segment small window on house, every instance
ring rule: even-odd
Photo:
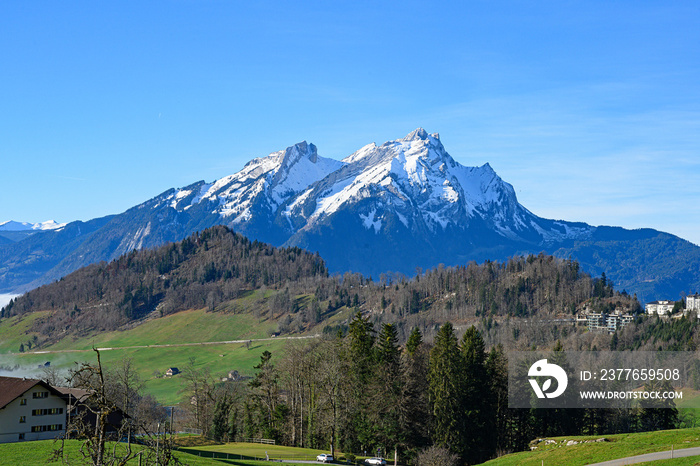
[[[20,401],[20,405],[22,406],[27,405],[27,400],[26,398],[22,398]]]
[[[19,421],[19,423],[25,423],[26,421],[26,416],[20,416]]]
[[[49,394],[49,392],[34,392],[33,394],[33,398],[37,399],[40,398],[48,398]]]
[[[24,440],[25,438],[25,434],[23,433],[19,433],[18,441],[19,440]]]

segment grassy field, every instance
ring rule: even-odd
[[[32,339],[33,334],[30,329],[37,320],[46,316],[49,312],[37,312],[24,316],[18,316],[7,319],[3,319],[0,328],[0,365],[4,365],[2,354],[19,351],[20,344],[27,344],[27,341]]]
[[[687,388],[683,390],[683,399],[676,401],[676,406],[680,409],[700,409],[700,391]]]
[[[109,346],[126,346],[234,340],[269,337],[277,328],[277,322],[268,318],[266,300],[273,291],[252,291],[237,299],[227,302],[216,308],[216,312],[208,312],[204,309],[184,311],[160,318],[153,319],[125,331],[101,332],[77,337],[73,335],[66,337],[51,345],[39,349],[44,350],[89,349],[94,345],[102,347]],[[0,354],[19,352],[19,343],[24,343],[27,351],[26,341],[31,340],[35,334],[29,330],[36,320],[47,316],[50,311],[40,311],[24,316],[17,316],[3,320],[0,326]],[[42,335],[36,334],[41,339]]]
[[[165,378],[163,376],[168,367],[177,367],[181,369],[188,365],[191,357],[195,357],[195,368],[209,370],[212,376],[223,377],[231,370],[237,370],[244,375],[253,375],[254,371],[253,366],[259,363],[261,354],[266,350],[278,355],[286,344],[288,340],[270,340],[261,342],[253,342],[248,346],[242,343],[228,344],[120,349],[116,347],[101,352],[103,365],[107,368],[117,366],[123,359],[131,358],[140,377],[145,383],[145,390],[157,398],[161,403],[170,404],[179,402],[183,380],[181,375]],[[33,369],[33,377],[41,377],[41,372],[36,367],[46,361],[51,361],[52,366],[64,370],[74,366],[76,362],[88,361],[95,362],[95,353],[91,350],[86,351],[51,354],[38,354],[26,353],[13,356],[12,361],[24,368]]]
[[[584,465],[653,452],[687,448],[700,446],[700,428],[684,429],[632,434],[623,434],[599,436],[581,436],[553,437],[554,443],[550,445],[544,445],[545,442],[540,442],[536,451],[514,453],[483,464],[493,466],[530,465],[537,466],[542,464],[557,465]],[[699,457],[685,459],[669,460],[669,464],[695,464],[700,462]],[[593,439],[592,443],[580,443],[576,445],[566,446],[567,442],[572,440],[580,442]],[[594,441],[603,437],[608,441],[598,442]],[[662,462],[653,462],[655,466]]]
[[[242,443],[230,443],[228,444],[181,448],[174,454],[183,464],[195,466],[213,466],[225,464],[244,466],[269,466],[269,462],[264,461],[266,450],[271,459],[315,460],[316,455],[323,451],[280,446]],[[6,444],[0,444],[0,466],[28,466],[50,464],[63,464],[60,459],[52,461],[53,451],[59,447],[59,443],[49,440]],[[65,455],[70,464],[81,464],[80,441],[74,440],[66,441]],[[138,465],[138,459],[133,459],[128,464]],[[298,464],[284,462],[285,466],[298,466]]]
[[[5,374],[41,378],[42,374],[38,366],[50,361],[51,367],[66,372],[78,362],[96,360],[91,347],[110,348],[102,351],[102,359],[105,367],[112,367],[127,358],[131,358],[145,386],[146,391],[165,404],[175,404],[181,401],[182,377],[162,378],[168,367],[184,368],[194,356],[197,369],[207,369],[215,378],[223,377],[233,369],[244,375],[252,375],[263,351],[279,354],[288,341],[281,339],[270,339],[271,334],[277,329],[277,322],[267,315],[266,300],[274,291],[252,291],[241,298],[226,303],[212,312],[201,310],[190,310],[150,320],[126,330],[92,334],[79,338],[69,336],[50,346],[28,349],[27,342],[35,335],[29,330],[35,321],[45,316],[46,312],[37,312],[28,316],[4,319],[0,325],[0,367],[18,367],[22,370]],[[296,299],[302,303],[310,300],[309,296],[301,296]],[[20,343],[24,343],[26,352],[18,353]],[[212,343],[253,340],[249,343]],[[183,346],[165,346],[161,345],[187,345]]]
[[[257,318],[251,314],[235,314],[223,312],[208,312],[204,310],[191,310],[148,321],[127,331],[120,331],[108,332],[81,339],[66,338],[48,348],[52,350],[71,349],[90,349],[93,345],[101,347],[177,344],[197,342],[229,341],[234,340],[267,338],[275,331],[277,326],[276,322]]]
[[[4,444],[0,444],[0,466],[27,466],[51,464],[65,464],[60,458],[52,461],[52,456],[55,449],[60,445],[52,440],[44,440],[38,441]],[[219,466],[223,464],[233,464],[195,455],[185,452],[176,452],[175,455],[183,464],[195,466]],[[79,451],[81,441],[73,440],[66,441],[65,452],[66,459],[71,464],[83,464],[79,461],[82,457]],[[138,465],[138,459],[133,459],[126,464]]]
[[[240,461],[264,461],[267,455],[272,460],[282,459],[287,460],[314,461],[317,455],[324,453],[329,453],[328,451],[312,449],[290,447],[279,445],[269,445],[249,443],[228,443],[222,444],[191,447],[184,447],[179,450],[195,455],[207,456],[215,454],[219,457],[228,456],[230,459]]]

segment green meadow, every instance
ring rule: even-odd
[[[490,466],[539,465],[566,465],[574,466],[583,465],[654,452],[680,449],[700,446],[700,428],[672,430],[629,434],[583,436],[551,437],[556,442],[546,446],[544,442],[538,442],[536,450],[532,451],[509,454],[483,464]],[[699,462],[700,458],[694,458],[668,460],[670,464],[695,464]],[[567,442],[572,440],[582,442],[588,440],[593,442],[566,446]],[[602,437],[607,441],[594,442]],[[662,463],[652,462],[656,465]]]
[[[197,370],[208,370],[213,377],[222,378],[230,371],[237,370],[240,374],[251,376],[264,350],[278,355],[289,341],[286,337],[271,337],[277,329],[277,321],[268,316],[266,301],[271,291],[256,291],[219,306],[213,313],[203,309],[183,311],[160,318],[151,319],[123,330],[90,334],[81,337],[67,336],[52,345],[29,349],[27,342],[32,340],[35,334],[30,329],[35,322],[45,316],[47,312],[37,312],[26,316],[4,319],[0,325],[0,367],[19,367],[18,375],[41,378],[42,373],[38,366],[50,361],[52,367],[65,373],[78,362],[92,362],[96,360],[92,347],[101,348],[101,360],[106,368],[114,367],[126,359],[131,359],[140,377],[145,383],[145,390],[164,404],[176,404],[182,400],[183,375],[164,378],[165,371],[172,366],[182,369],[193,361]],[[302,304],[311,299],[307,296],[301,296],[296,299]],[[23,342],[26,350],[21,353],[17,350]],[[337,320],[340,315],[331,316]]]
[[[29,466],[51,464],[83,464],[80,448],[81,442],[77,440],[67,440],[65,444],[65,458],[53,458],[54,450],[58,448],[60,444],[52,440],[37,441],[5,444],[0,444],[0,466]],[[202,457],[185,452],[177,451],[174,456],[183,464],[194,466],[213,466],[227,464],[206,457]],[[139,461],[137,457],[126,464],[135,466],[139,465]]]
[[[269,466],[269,462],[265,461],[267,451],[271,460],[275,459],[296,460],[300,461],[315,460],[316,456],[324,451],[318,450],[270,445],[264,445],[244,443],[230,443],[202,446],[181,447],[173,454],[182,464],[196,466],[234,465],[243,466]],[[54,450],[59,447],[59,443],[49,440],[6,444],[0,444],[0,466],[28,466],[50,464],[64,464],[61,459],[52,458]],[[79,451],[81,442],[77,440],[68,440],[65,444],[65,459],[71,464],[81,464],[82,457]],[[137,457],[126,463],[135,466],[139,464]],[[299,463],[285,462],[285,466],[298,466]]]

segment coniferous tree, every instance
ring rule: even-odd
[[[581,408],[570,408],[559,408],[533,409],[533,417],[536,422],[538,435],[546,436],[563,435],[576,435],[580,434],[584,423],[584,417],[585,411]],[[572,373],[571,369],[566,357],[563,346],[560,340],[557,340],[548,361],[561,367],[568,374]],[[576,380],[569,377],[569,387],[559,400],[564,403],[575,404],[573,400],[576,392],[575,386]]]
[[[418,327],[414,327],[411,332],[407,341],[406,346],[406,350],[411,357],[422,343],[422,335]]]
[[[264,351],[260,359],[260,363],[253,367],[259,371],[249,384],[252,390],[251,396],[252,402],[251,410],[257,418],[256,421],[260,435],[265,438],[274,439],[279,441],[281,435],[280,430],[281,425],[284,420],[279,418],[283,413],[278,410],[279,399],[278,392],[278,379],[279,375],[271,361],[272,355],[269,351]]]
[[[384,324],[378,336],[377,340],[378,382],[376,403],[378,416],[377,421],[379,440],[383,446],[396,450],[403,441],[401,433],[401,411],[399,407],[402,402],[402,387],[404,383],[402,379],[400,352],[396,327],[392,324]]]
[[[409,462],[417,456],[421,449],[429,445],[431,428],[433,424],[429,399],[429,384],[428,379],[430,360],[429,349],[426,344],[420,343],[415,348],[412,353],[406,351],[402,358],[404,384],[402,388],[402,401],[400,405],[401,415],[401,429]]]
[[[429,384],[429,393],[433,422],[431,434],[434,444],[445,447],[456,453],[462,453],[464,437],[462,418],[464,412],[463,399],[463,382],[462,360],[459,349],[457,338],[451,323],[447,322],[440,327],[434,342],[434,346],[430,353]]]
[[[463,435],[462,458],[472,464],[482,462],[490,457],[492,450],[491,440],[496,435],[489,420],[494,402],[492,391],[487,389],[489,385],[485,364],[485,345],[480,332],[472,325],[464,334],[461,347],[464,380],[462,398],[463,415],[460,419]]]
[[[215,441],[220,442],[229,441],[228,436],[230,429],[229,420],[230,422],[230,414],[232,406],[232,400],[228,394],[229,393],[223,393],[216,401],[212,420],[211,435]]]
[[[350,372],[348,403],[350,410],[346,426],[344,438],[347,443],[343,447],[349,447],[353,450],[358,451],[374,447],[376,436],[377,425],[374,421],[377,416],[377,410],[369,401],[374,390],[370,388],[376,383],[375,330],[368,317],[363,317],[359,309],[350,323],[348,332],[349,348],[348,352]]]
[[[485,440],[489,450],[493,453],[516,450],[512,437],[513,431],[513,425],[511,417],[511,412],[508,408],[508,374],[507,359],[502,345],[499,344],[491,349],[485,361],[485,366],[489,393],[491,394],[491,403],[486,418],[487,424],[486,431],[493,433]]]

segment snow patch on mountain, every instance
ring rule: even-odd
[[[213,189],[213,184],[204,183],[201,187],[198,193],[192,200],[188,207],[190,207],[200,203],[204,199],[213,200],[209,193]]]
[[[0,231],[21,231],[34,230],[38,231],[49,230],[59,230],[68,224],[66,223],[58,223],[54,220],[50,220],[43,222],[34,223],[28,222],[19,222],[11,220],[10,221],[0,222]]]
[[[177,209],[177,206],[181,200],[192,194],[191,190],[182,189],[184,190],[180,190],[168,197],[168,200],[172,199],[170,205],[173,209]]]
[[[378,210],[374,209],[369,212],[370,213],[364,214],[359,214],[359,216],[363,221],[364,227],[368,229],[373,228],[375,233],[379,233],[380,229],[381,229],[382,223],[381,219],[375,217]]]

